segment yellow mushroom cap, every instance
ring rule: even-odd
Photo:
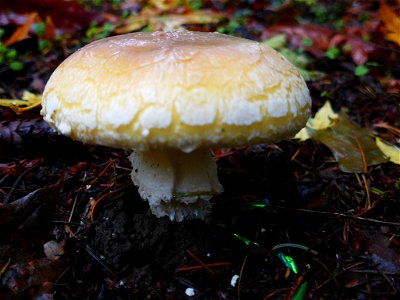
[[[140,32],[106,38],[89,44],[67,58],[54,72],[46,85],[42,102],[44,119],[63,134],[84,142],[128,149],[178,148],[186,152],[202,147],[215,147],[274,142],[292,136],[303,127],[310,113],[311,100],[305,82],[294,66],[274,50],[254,41],[216,33],[175,31],[151,33]]]

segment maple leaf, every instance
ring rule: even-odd
[[[383,23],[384,25],[384,35],[387,40],[395,42],[396,44],[400,46],[400,16],[399,16],[386,4],[384,0],[381,0],[379,11],[379,17]]]

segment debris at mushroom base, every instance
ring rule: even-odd
[[[223,192],[223,188],[218,180],[216,163],[209,149],[204,149],[196,150],[190,153],[185,153],[179,150],[171,149],[160,149],[162,150],[143,151],[136,151],[131,154],[129,158],[132,164],[133,168],[131,175],[134,184],[138,186],[140,194],[143,200],[148,200],[152,213],[159,217],[168,216],[170,220],[181,221],[187,218],[200,218],[204,219],[210,210],[210,200],[213,195]]]

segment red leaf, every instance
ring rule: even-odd
[[[62,34],[69,33],[73,34],[86,29],[90,26],[91,21],[102,21],[101,15],[96,15],[94,11],[87,11],[84,6],[75,1],[45,0],[0,0],[0,24],[4,26],[8,25],[21,24],[21,15],[25,15],[29,13],[36,12],[41,19],[46,20],[46,16],[50,16],[54,24],[54,26],[58,34]]]
[[[360,65],[365,63],[369,60],[369,55],[373,53],[377,49],[374,46],[361,40],[360,38],[346,35],[342,34],[337,34],[330,40],[329,47],[335,47],[344,45],[348,45],[350,53],[352,58],[355,63]]]
[[[277,25],[267,28],[263,33],[262,39],[266,39],[277,34],[283,33],[287,35],[289,42],[293,45],[300,48],[304,48],[311,53],[317,57],[322,57],[325,53],[329,46],[329,41],[333,34],[332,31],[322,26],[313,24],[299,24],[297,25]],[[310,39],[313,41],[313,45],[309,47],[305,47],[301,42],[305,39]]]

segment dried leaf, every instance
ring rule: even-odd
[[[51,17],[52,16],[46,16],[45,23],[45,33],[44,37],[49,40],[54,40],[54,39],[56,35],[56,29],[53,21]]]
[[[308,121],[307,126],[296,135],[296,138],[303,140],[310,138],[321,142],[327,146],[332,152],[335,159],[339,164],[339,168],[344,172],[363,172],[365,165],[370,166],[388,161],[373,140],[373,133],[366,128],[362,128],[351,120],[343,110],[338,114],[334,113],[329,104],[325,104],[317,114],[315,118]]]
[[[28,38],[30,29],[38,13],[34,12],[30,14],[29,14],[24,24],[17,28],[10,38],[6,40],[4,44],[7,46],[9,46],[25,39]]]
[[[368,251],[368,256],[372,264],[379,270],[385,272],[396,272],[396,273],[400,272],[400,250],[390,247],[390,238],[383,234],[378,232],[374,235],[370,237],[369,241],[370,243]]]
[[[170,10],[178,7],[181,5],[181,1],[177,0],[150,0],[150,4],[151,4],[160,10]]]
[[[52,210],[59,197],[59,193],[63,185],[63,181],[62,181],[50,186],[36,190],[17,200],[9,204],[4,204],[0,203],[0,228],[7,225],[9,229],[13,227],[16,227],[20,229],[26,229],[34,227],[42,222],[46,222],[49,215],[51,215]]]
[[[384,25],[384,35],[387,40],[395,42],[396,44],[400,46],[400,16],[395,13],[385,2],[384,0],[381,0],[380,4],[379,13],[379,17],[383,23]]]
[[[400,164],[400,149],[394,145],[382,140],[378,137],[376,139],[376,143],[379,148],[384,154],[385,156],[389,158],[390,161],[396,164]]]
[[[28,91],[24,91],[22,98],[23,99],[0,99],[0,106],[10,107],[15,113],[19,114],[23,112],[39,106],[41,103],[41,99],[42,95],[34,94]]]
[[[82,1],[71,1],[49,0],[0,0],[0,8],[5,8],[4,11],[0,11],[0,24],[4,26],[17,24],[21,25],[26,23],[26,15],[32,12],[36,12],[39,17],[44,21],[48,15],[54,23],[57,34],[75,34],[81,31],[82,32],[87,29],[92,21],[96,21],[99,23],[103,23],[102,15],[93,10],[86,9]]]
[[[44,244],[43,247],[44,252],[47,258],[52,261],[58,260],[63,253],[64,249],[64,243],[63,241],[58,243],[58,242],[53,240]]]
[[[154,12],[147,11],[140,15],[131,17],[126,20],[125,25],[117,28],[115,32],[119,34],[126,33],[138,30],[148,25],[157,28],[157,30],[161,30],[168,31],[180,28],[182,25],[187,24],[195,25],[216,23],[220,21],[224,18],[224,14],[216,13],[211,11],[205,10],[198,10],[193,12],[181,15],[179,14],[155,15],[154,16]]]
[[[3,275],[0,282],[1,286],[6,287],[13,291],[16,294],[36,286],[39,286],[44,283],[50,281],[57,279],[60,274],[64,271],[65,266],[58,261],[52,261],[46,258],[42,258],[34,260],[27,262],[21,262],[11,265],[8,269]]]

